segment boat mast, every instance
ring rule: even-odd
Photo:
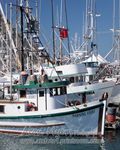
[[[16,7],[16,39],[15,43],[16,45],[16,49],[18,46],[18,17],[19,19],[18,14],[18,7]],[[18,5],[18,0],[16,0],[16,5]]]
[[[89,13],[90,17],[90,32],[91,40],[90,47],[91,45],[91,50],[92,52],[94,50],[95,42],[96,44],[95,39],[96,38],[95,35],[96,30],[95,32],[96,26],[96,18],[95,5],[95,0],[91,0],[90,3],[91,8],[90,9],[88,13]]]
[[[53,63],[56,64],[56,59],[55,58],[56,54],[55,45],[55,34],[54,21],[54,9],[53,0],[51,0],[52,14],[52,29],[53,43]]]
[[[113,29],[110,30],[113,32],[113,47],[111,51],[110,51],[111,53],[113,49],[114,51],[113,55],[113,59],[115,62],[116,60],[118,64],[116,65],[120,65],[120,23],[119,18],[120,20],[120,16],[119,14],[117,20],[118,18],[118,28],[117,30],[115,26],[116,14],[116,8],[117,4],[115,0],[113,0]],[[120,12],[120,0],[119,1],[118,8],[118,12]]]
[[[35,4],[36,8],[36,19],[38,19],[38,0],[36,0]]]
[[[20,6],[21,20],[21,71],[24,71],[24,53],[23,42],[24,44],[23,37],[23,5],[22,0],[21,1]]]
[[[87,41],[86,47],[88,55],[89,54],[92,52],[92,53],[95,52],[97,46],[96,43],[96,17],[100,16],[97,14],[96,13],[96,1],[94,0],[90,0],[88,1],[86,0],[86,14],[87,12],[86,17],[86,29],[85,27],[86,32],[84,38],[85,36],[85,40]]]
[[[11,99],[12,101],[12,45],[10,41],[10,100]],[[12,39],[12,3],[10,3],[10,32],[11,32],[10,36],[10,40]]]
[[[67,31],[68,29],[68,22],[67,11],[66,0],[64,0],[65,8],[65,13],[66,23]],[[70,44],[69,35],[69,33],[67,37],[68,41],[67,39],[68,43],[68,47],[69,57],[70,59],[70,51],[71,53],[70,48]]]
[[[62,38],[59,38],[60,42],[60,46],[59,49],[60,47],[59,54],[60,63],[62,66],[62,54],[63,56],[62,51]],[[60,9],[60,14],[59,27],[61,27],[62,23],[62,17],[63,5],[63,1],[61,0]],[[59,28],[59,30],[60,30],[60,29]]]
[[[13,68],[16,68],[19,64],[19,66],[21,65],[18,54],[16,47],[14,43],[14,42],[13,38],[11,38],[11,33],[9,24],[7,20],[7,16],[5,16],[1,3],[0,1],[0,13],[2,21],[0,22],[2,28],[2,25],[3,27],[2,29],[1,27],[1,30],[6,32],[6,36],[7,38],[1,34],[1,44],[4,40],[5,46],[4,44],[5,50],[4,48],[3,54],[4,52],[7,58],[7,60],[8,60],[8,56],[10,58],[9,56],[10,52],[10,44],[11,44],[13,55],[12,55],[13,57],[12,58],[13,62],[12,62],[15,67]],[[0,58],[3,66],[1,67],[4,67],[7,72],[10,72],[10,66],[9,68],[6,66],[10,65],[8,61],[7,61],[5,63],[5,58],[4,60],[3,55],[0,55]],[[4,68],[1,68],[1,73],[3,69]],[[12,6],[14,6],[13,3]]]
[[[7,13],[8,15],[8,11],[7,2],[5,5],[6,12],[5,16],[7,17],[5,18],[8,18]],[[8,44],[8,37],[7,30],[5,34],[6,34],[6,41]],[[7,67],[8,69],[9,67],[9,59],[7,59]],[[9,50],[7,48],[7,57],[9,54]],[[10,50],[12,46],[11,43],[10,41],[10,43]],[[7,73],[9,74],[9,70],[7,69]]]
[[[60,35],[60,49],[59,53],[60,63],[62,66],[63,58],[63,42],[64,38],[67,38],[67,40],[68,44],[67,42],[69,57],[69,61],[70,59],[70,44],[69,43],[71,42],[69,42],[68,27],[68,22],[67,13],[66,0],[64,0],[64,3],[63,2],[62,4],[63,0],[61,0],[61,8],[60,12],[61,10],[60,15],[60,22],[59,27],[56,27],[59,29]],[[65,26],[67,27],[62,26],[62,18],[63,4],[64,4],[64,8],[65,18]]]
[[[110,29],[112,32],[112,49],[108,52],[104,58],[106,59],[111,53],[112,52],[113,52],[112,57],[113,61],[117,61],[117,65],[120,65],[120,15],[117,16],[119,17],[117,18],[116,19],[117,14],[116,16],[116,9],[118,12],[117,13],[119,14],[120,12],[120,0],[119,0],[119,4],[115,2],[117,1],[115,0],[113,0],[113,9],[112,24],[112,29]],[[115,23],[116,20],[117,19],[118,19],[118,25],[118,29],[116,29],[116,21]],[[117,8],[118,5],[118,10]]]

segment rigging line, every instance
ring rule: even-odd
[[[61,82],[62,80],[57,71],[53,63],[51,61],[51,63],[53,67],[53,68],[57,74],[58,77]],[[42,64],[40,64],[42,68],[43,70],[44,68]]]
[[[62,44],[68,54],[70,54],[68,50],[67,49],[67,48],[63,42],[62,43]],[[55,34],[58,38],[60,42],[60,38],[58,34],[57,33],[56,31]]]
[[[30,23],[31,20],[29,14],[26,14],[23,8],[23,11],[25,14],[29,21]],[[43,45],[43,44],[41,40],[39,38],[39,43],[40,43],[42,47]],[[37,35],[37,31],[36,33],[35,29],[33,29],[35,34]]]
[[[115,50],[113,49],[117,47],[114,45],[110,51],[106,54],[104,58],[106,59],[111,53],[111,52]]]
[[[57,71],[54,65],[55,64],[52,64],[53,68],[57,74],[58,77],[61,82],[62,80]]]
[[[109,68],[109,64],[105,65],[107,66],[103,66],[105,67],[100,71],[98,75],[96,75],[96,76],[92,81],[92,82],[96,80],[97,79],[99,79],[99,76],[103,74],[101,73],[103,73],[105,69]],[[106,78],[106,75],[105,76]]]

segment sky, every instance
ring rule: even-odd
[[[109,29],[113,28],[113,2],[114,0],[96,0],[96,12],[101,15],[97,19],[97,29],[96,36],[98,48],[98,52],[103,56],[104,56],[111,50],[112,46],[112,39],[113,39],[112,35],[113,35],[111,30]],[[85,5],[86,7],[85,1],[87,0],[66,0],[67,14],[68,22],[69,34],[69,38],[71,42],[75,35],[76,32],[80,40],[80,44],[82,42],[83,32],[83,25],[84,25],[83,21],[83,17],[85,13]],[[44,37],[45,37],[48,44],[52,43],[52,29],[51,4],[51,0],[38,0],[39,10],[39,16],[41,33],[43,33]],[[54,21],[56,25],[58,24],[60,8],[60,4],[61,0],[53,0],[54,2]],[[118,28],[119,18],[118,13],[119,15],[118,8],[118,4],[119,0],[115,0],[116,3],[115,16],[115,28]],[[5,4],[8,4],[8,8],[11,1],[14,5],[16,2],[16,0],[0,0],[5,11]],[[34,7],[35,5],[35,0],[29,0],[30,4],[30,7]],[[65,16],[63,12],[63,23],[65,18]],[[35,14],[35,9],[33,9],[33,13]],[[8,18],[9,16],[9,11],[8,13]]]

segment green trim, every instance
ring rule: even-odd
[[[57,82],[49,82],[43,83],[41,87],[46,88],[51,88],[58,87],[67,86],[69,83],[69,81],[61,81]]]
[[[47,82],[40,84],[42,83],[35,83],[33,82],[29,84],[23,84],[25,85],[20,84],[18,85],[14,85],[12,86],[14,90],[15,89],[26,89],[37,88],[35,89],[42,88],[50,88],[59,87],[66,86],[70,83],[67,81],[61,81],[57,82]]]
[[[40,118],[53,117],[64,116],[68,115],[82,112],[86,111],[100,107],[103,107],[104,106],[103,102],[102,104],[99,104],[95,106],[89,107],[82,109],[80,109],[74,106],[75,109],[71,111],[67,112],[58,113],[54,114],[39,115],[24,116],[5,116],[7,117],[3,116],[5,117],[0,116],[0,119],[29,119]]]

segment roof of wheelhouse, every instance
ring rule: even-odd
[[[35,88],[33,89],[37,88],[35,89],[45,88],[49,88],[60,87],[67,86],[69,83],[69,81],[61,81],[57,82],[49,82],[39,83],[31,82],[28,84],[17,84],[12,86],[14,90],[15,89],[30,89]]]

